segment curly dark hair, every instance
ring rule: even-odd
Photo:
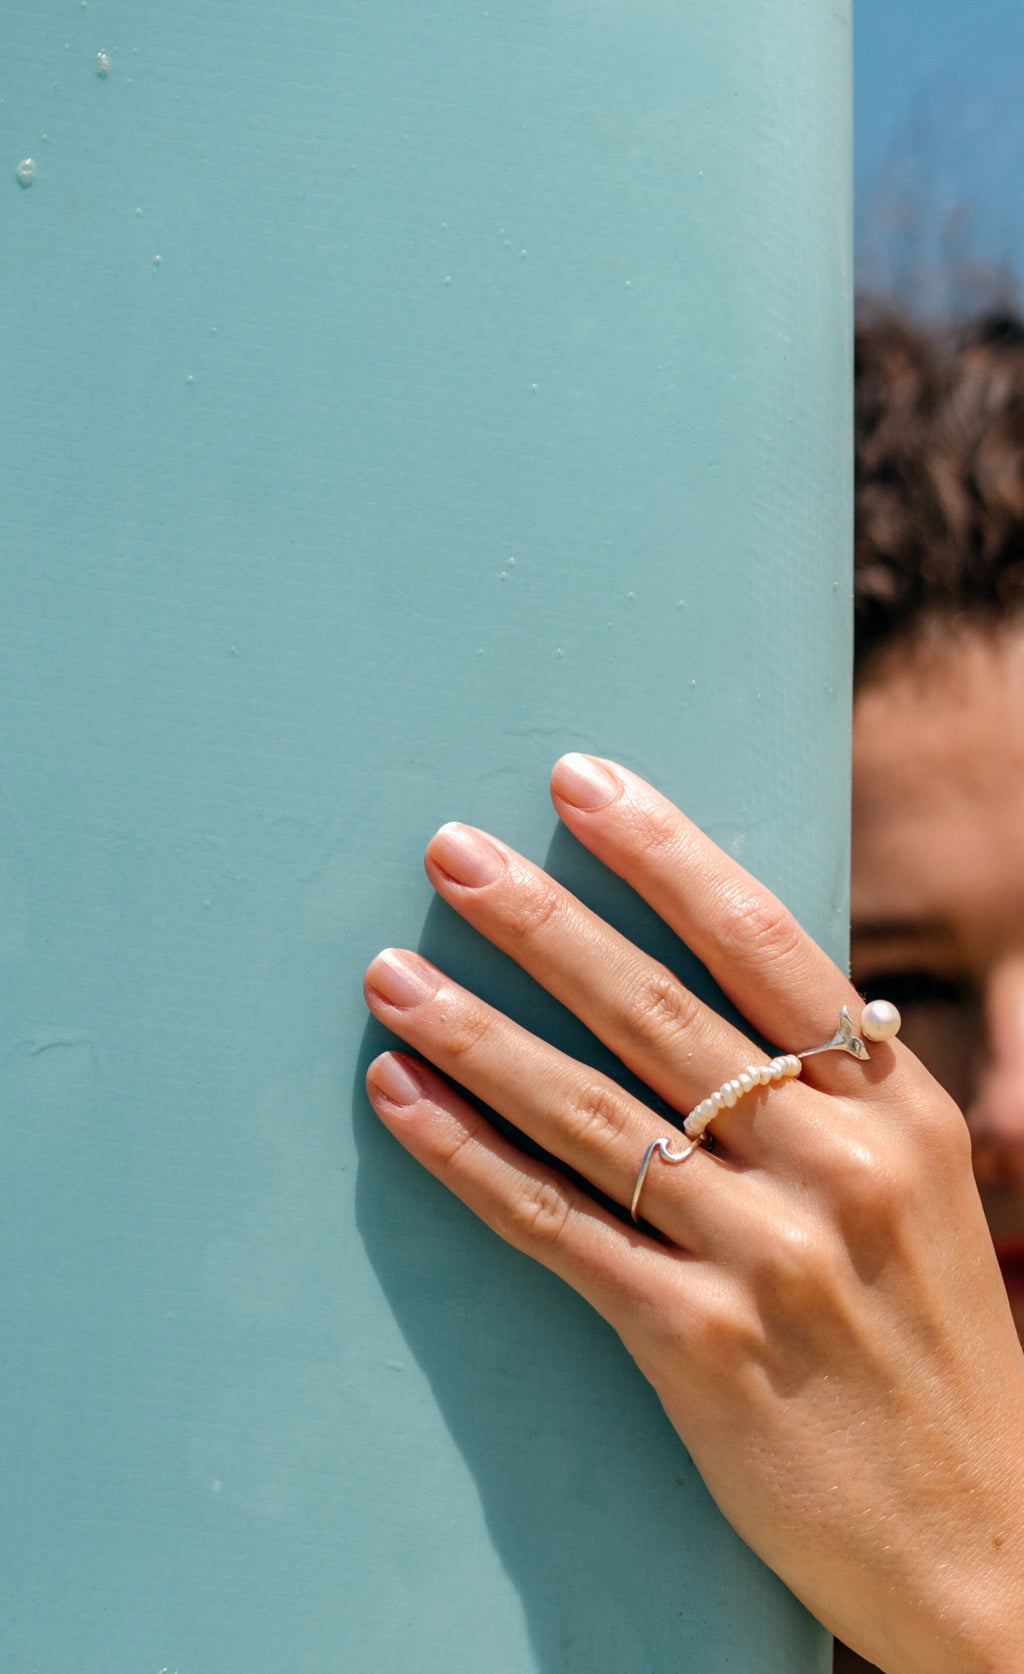
[[[856,541],[855,582],[857,667],[861,674],[890,644],[910,642],[930,621],[943,620],[994,625],[1024,604],[1024,319],[1010,311],[989,313],[957,325],[927,325],[889,311],[862,317],[855,344],[856,426]]]

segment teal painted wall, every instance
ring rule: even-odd
[[[552,1279],[496,1243],[389,1143],[364,1104],[361,1068],[379,1043],[358,997],[362,965],[384,943],[419,945],[582,1053],[593,1044],[430,900],[418,859],[429,832],[451,816],[490,826],[668,954],[663,937],[555,829],[545,776],[563,749],[592,747],[644,770],[784,895],[833,952],[842,955],[846,888],[849,479],[848,6],[811,0],[438,0],[5,1],[0,137],[2,575],[0,627],[0,1265],[3,1666],[14,1674],[276,1674],[822,1672],[829,1641],[720,1521],[651,1395],[604,1326]]]

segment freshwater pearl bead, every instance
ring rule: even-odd
[[[865,1006],[861,1020],[861,1032],[869,1040],[875,1042],[883,1042],[895,1037],[901,1027],[901,1016],[895,1005],[885,1000],[878,999],[872,1001]]]
[[[801,1056],[786,1052],[765,1063],[746,1066],[738,1075],[701,1100],[683,1121],[683,1132],[691,1144],[678,1153],[672,1152],[666,1139],[656,1140],[647,1149],[634,1191],[631,1208],[634,1221],[638,1220],[637,1207],[650,1162],[656,1153],[667,1163],[681,1163],[699,1147],[710,1123],[723,1108],[732,1109],[742,1097],[757,1088],[800,1076],[803,1068]],[[900,1013],[892,1002],[875,1000],[864,1006],[860,1026],[864,1036],[875,1043],[889,1040],[898,1033],[901,1023]],[[830,1050],[846,1050],[861,1058],[867,1055],[862,1041],[854,1033],[848,1010],[845,1006],[840,1011],[839,1026],[834,1037],[822,1046],[807,1050],[802,1056]]]
[[[762,1065],[747,1065],[736,1078],[731,1079],[700,1101],[683,1121],[683,1130],[688,1139],[699,1141],[710,1123],[721,1110],[733,1108],[739,1100],[759,1086],[766,1086],[785,1078],[799,1076],[802,1066],[800,1059],[792,1054],[784,1054]]]
[[[704,1106],[708,1101],[703,1101],[684,1119],[683,1130],[686,1137],[692,1140],[699,1140],[702,1136],[714,1111],[709,1114],[705,1111]]]

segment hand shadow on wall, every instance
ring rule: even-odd
[[[369,1259],[477,1487],[494,1547],[521,1597],[539,1674],[662,1674],[691,1665],[706,1674],[742,1668],[762,1671],[828,1668],[824,1636],[719,1516],[653,1393],[610,1328],[568,1287],[498,1239],[398,1147],[371,1113],[362,1087],[366,1066],[394,1040],[373,1021],[363,1035],[354,1100],[358,1148],[357,1222]],[[419,949],[460,981],[562,1049],[590,1061],[654,1102],[589,1032],[437,899],[425,919]],[[653,914],[559,827],[544,863],[551,874],[707,996],[714,990],[704,973]],[[495,1646],[493,1669],[506,1668],[505,1647]]]

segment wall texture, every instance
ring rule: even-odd
[[[392,1147],[364,1105],[361,1071],[380,1038],[365,1026],[358,978],[379,945],[419,945],[581,1054],[594,1044],[429,899],[418,856],[435,825],[457,816],[498,830],[684,969],[687,959],[554,828],[545,775],[563,749],[597,748],[645,771],[782,894],[835,954],[844,949],[849,488],[848,0],[289,0],[4,0],[0,170],[2,570],[0,629],[0,1267],[3,1661],[13,1674],[326,1674],[822,1673],[829,1641],[720,1520],[649,1392],[607,1330],[576,1298],[494,1241]]]

